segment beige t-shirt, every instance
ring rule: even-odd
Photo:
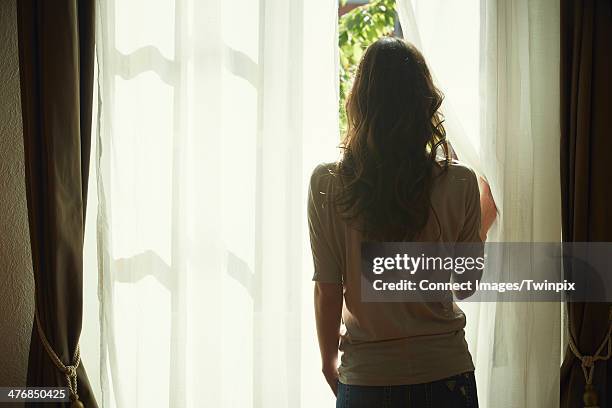
[[[362,302],[360,287],[362,233],[347,224],[336,211],[331,199],[339,185],[337,178],[330,174],[333,164],[322,164],[315,169],[311,178],[308,211],[311,244],[314,262],[314,281],[342,283],[344,291],[344,303],[342,315],[345,331],[341,337],[340,348],[343,352],[339,369],[339,378],[342,383],[353,385],[399,385],[431,382],[475,369],[464,337],[465,315],[456,304],[428,303]],[[416,240],[422,242],[480,242],[480,208],[477,178],[471,169],[453,161],[444,172],[434,179],[431,196],[431,203],[437,216],[430,215],[426,226]]]

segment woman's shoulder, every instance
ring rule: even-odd
[[[473,183],[477,183],[477,177],[475,171],[469,166],[465,163],[454,159],[450,161],[438,162],[438,170],[439,174],[447,177],[454,181],[460,181]]]
[[[321,163],[316,166],[312,172],[310,182],[311,187],[318,187],[330,183],[334,176],[334,170],[338,164],[335,162],[331,162],[329,163]]]
[[[316,165],[312,172],[312,176],[319,176],[328,174],[332,174],[334,169],[337,167],[337,162],[328,162],[326,163],[320,163]]]
[[[475,171],[468,165],[459,161],[454,160],[440,164],[438,177],[434,177],[434,189],[436,192],[437,199],[445,201],[449,199],[457,204],[471,198],[478,192],[478,180]]]
[[[466,183],[477,183],[477,177],[475,171],[465,163],[457,160],[445,161],[437,162],[434,172],[443,179],[454,182]],[[329,185],[337,176],[336,172],[338,164],[337,162],[319,163],[312,171],[310,179],[310,183],[312,187],[316,187]]]

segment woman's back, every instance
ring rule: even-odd
[[[464,336],[465,315],[453,302],[435,303],[361,302],[361,246],[364,234],[341,215],[332,201],[342,184],[333,172],[335,164],[319,165],[312,174],[309,204],[309,220],[315,268],[314,281],[343,284],[345,302],[342,313],[346,331],[341,338],[340,348],[344,353],[339,371],[341,383],[353,385],[400,385],[430,382],[469,371],[474,369]],[[435,166],[430,196],[431,210],[426,222],[414,240],[422,242],[480,242],[480,215],[478,183],[472,170],[457,163],[450,163],[444,168]]]

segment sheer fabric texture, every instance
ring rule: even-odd
[[[337,108],[337,5],[334,1],[268,0],[155,0],[119,1],[98,1],[99,105],[97,159],[99,212],[97,225],[101,343],[100,390],[104,407],[307,407],[333,404],[333,397],[321,376],[311,303],[311,261],[307,243],[306,206],[308,176],[318,161],[335,160],[338,137]]]
[[[458,2],[438,0],[397,0],[399,16],[405,38],[421,49],[440,87],[447,95],[443,106],[448,137],[460,158],[488,180],[499,212],[498,217],[488,236],[488,241],[507,242],[556,242],[560,241],[559,120],[559,4],[553,0],[489,0]],[[461,307],[467,315],[466,337],[475,363],[480,405],[492,408],[529,407],[558,407],[559,371],[561,347],[561,305],[557,303],[527,303],[462,303]],[[488,258],[488,268],[503,265],[510,275],[515,268],[529,267],[528,260]]]

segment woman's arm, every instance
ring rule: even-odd
[[[479,177],[480,196],[481,218],[481,228],[480,235],[483,242],[486,241],[488,232],[497,217],[497,208],[488,183],[483,177]]]
[[[483,242],[486,241],[488,232],[497,217],[497,208],[488,183],[484,177],[480,176],[479,175],[478,180],[480,191],[481,221],[480,237]],[[450,154],[453,160],[459,160],[455,150],[449,140],[448,142],[448,146],[450,150]]]
[[[455,251],[458,251],[461,256],[476,259],[484,256],[484,241],[486,241],[487,234],[496,216],[496,207],[488,184],[483,177],[478,177],[473,171],[470,180],[466,194],[466,212],[462,230],[459,234]],[[452,281],[458,283],[470,283],[470,290],[453,290],[453,293],[458,300],[463,300],[472,295],[476,291],[475,283],[482,278],[483,269],[475,269],[461,273],[452,273]],[[455,257],[459,254],[456,252]]]
[[[334,394],[337,395],[338,363],[338,350],[340,334],[340,328],[343,299],[342,285],[335,283],[315,282],[314,298],[315,310],[316,326],[322,362],[322,371]]]

